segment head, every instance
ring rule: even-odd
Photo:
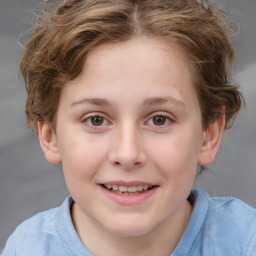
[[[236,87],[230,83],[228,71],[233,52],[228,36],[228,27],[223,17],[215,9],[207,8],[193,0],[180,1],[158,0],[143,0],[139,1],[125,0],[90,0],[86,1],[65,1],[55,13],[49,14],[37,25],[34,35],[27,45],[21,65],[21,69],[27,83],[28,94],[27,109],[28,127],[39,130],[40,142],[47,160],[53,163],[62,163],[67,184],[70,192],[77,204],[76,218],[99,226],[99,230],[109,230],[112,234],[127,235],[142,235],[171,219],[177,213],[181,214],[194,181],[197,164],[206,165],[212,162],[219,148],[222,133],[239,109],[241,104],[241,96]],[[114,190],[113,185],[124,185],[137,192],[143,184],[153,188],[141,196],[123,198],[108,190]]]
[[[88,54],[95,46],[109,42],[120,42],[140,37],[152,37],[165,39],[166,41],[178,43],[186,53],[200,104],[204,129],[221,115],[225,113],[226,129],[232,124],[232,120],[241,107],[241,95],[236,86],[230,80],[229,73],[230,63],[233,58],[233,49],[229,39],[231,31],[228,22],[219,10],[200,4],[195,0],[170,1],[166,0],[155,1],[151,0],[123,0],[119,1],[111,0],[73,0],[69,0],[60,5],[56,12],[45,13],[38,19],[33,36],[27,44],[21,64],[21,72],[24,76],[27,87],[28,95],[26,108],[27,122],[28,127],[36,131],[38,121],[51,123],[54,127],[55,121],[54,117],[58,107],[61,89],[67,81],[71,81],[81,73]]]

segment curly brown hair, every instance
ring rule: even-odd
[[[206,2],[200,3],[195,0],[66,0],[55,10],[44,11],[38,18],[31,38],[26,44],[23,57],[20,66],[21,72],[24,77],[28,94],[26,106],[27,127],[37,131],[37,121],[54,123],[54,118],[58,105],[61,89],[64,84],[78,76],[82,70],[88,54],[95,46],[107,42],[118,42],[141,36],[158,37],[176,41],[183,47],[189,58],[201,107],[204,128],[206,127],[224,113],[226,120],[226,128],[231,124],[243,101],[243,98],[236,85],[232,84],[229,76],[230,64],[234,54],[230,39],[231,30],[228,20],[222,12],[214,7],[210,7]]]

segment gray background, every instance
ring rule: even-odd
[[[31,27],[32,9],[40,9],[39,0],[0,0],[0,253],[3,248],[7,238],[19,223],[39,212],[59,205],[68,194],[60,166],[52,166],[45,161],[37,140],[37,136],[25,128],[24,107],[26,95],[22,79],[18,77],[18,71],[19,61],[22,51],[18,43],[19,36]],[[256,207],[256,188],[255,184],[256,172],[256,75],[256,0],[219,0],[222,6],[227,10],[233,21],[240,25],[240,34],[233,39],[237,55],[234,67],[235,80],[240,84],[248,105],[238,116],[234,126],[230,131],[225,132],[221,150],[215,162],[210,168],[211,170],[199,176],[194,186],[204,188],[213,196],[235,196]]]

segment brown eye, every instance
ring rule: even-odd
[[[81,122],[85,127],[87,130],[97,132],[102,132],[111,127],[112,127],[112,123],[107,119],[103,113],[101,116],[101,113],[95,113],[91,112],[93,113],[89,113],[85,116],[83,118],[81,121]]]
[[[91,122],[92,125],[95,126],[99,126],[103,124],[104,122],[104,118],[99,116],[95,116],[90,118]]]
[[[154,125],[160,126],[165,124],[166,123],[166,119],[168,119],[164,116],[157,116],[153,117],[153,121],[152,119]]]

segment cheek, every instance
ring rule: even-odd
[[[172,169],[172,172],[180,173],[189,171],[192,167],[192,171],[196,167],[197,163],[197,159],[199,151],[199,144],[190,136],[186,136],[171,136],[166,138],[160,143],[156,146],[152,148],[151,154],[157,163],[163,167],[159,169],[165,170],[168,174]]]
[[[157,156],[153,159],[155,159],[154,164],[164,178],[164,185],[166,189],[166,194],[169,200],[177,200],[177,205],[180,201],[179,200],[181,198],[185,200],[189,194],[192,188],[195,178],[197,166],[197,162],[199,147],[198,141],[194,139],[193,136],[184,136],[184,133],[183,136],[176,136],[173,138],[166,139],[162,141],[161,146],[155,147],[156,149],[151,154]],[[175,195],[175,198],[172,197]]]
[[[60,146],[60,150],[64,174],[66,178],[66,182],[69,183],[70,181],[75,182],[77,179],[77,182],[81,182],[85,180],[92,179],[95,174],[100,167],[104,160],[106,156],[106,146],[102,143],[96,140],[92,140],[89,138],[75,138],[69,137],[62,141],[62,145]]]

